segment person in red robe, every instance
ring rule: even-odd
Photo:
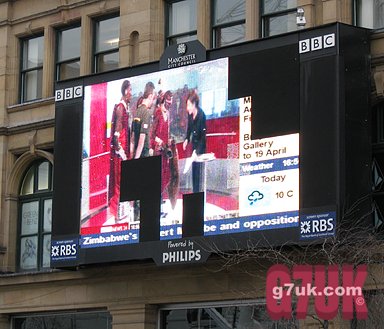
[[[126,215],[119,204],[120,194],[121,161],[129,159],[130,132],[129,123],[129,105],[132,95],[132,88],[129,80],[124,80],[121,87],[122,96],[119,103],[115,105],[112,116],[111,126],[110,171],[108,196],[110,213],[115,217],[115,222],[122,221]]]
[[[156,108],[154,113],[153,120],[150,137],[150,147],[152,151],[153,155],[160,155],[162,163],[162,179],[161,192],[163,196],[165,190],[169,183],[170,179],[170,159],[172,156],[171,152],[169,148],[170,142],[170,124],[169,119],[170,117],[168,108],[172,101],[172,94],[169,90],[165,93],[161,92],[160,91],[157,99]]]

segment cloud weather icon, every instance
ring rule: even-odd
[[[252,205],[259,200],[263,199],[264,197],[264,195],[260,192],[256,190],[254,191],[248,196],[248,200],[250,201],[250,205]]]

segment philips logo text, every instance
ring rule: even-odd
[[[166,252],[162,254],[162,260],[163,264],[168,263],[176,263],[185,262],[198,261],[201,259],[201,255],[200,250],[181,250],[179,251],[174,251]]]

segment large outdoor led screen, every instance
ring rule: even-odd
[[[370,135],[369,106],[364,95],[369,91],[368,36],[367,31],[337,23],[327,26],[207,51],[186,43],[186,55],[180,55],[176,46],[165,51],[160,61],[56,83],[55,156],[51,266],[56,268],[134,260],[152,260],[158,265],[188,262],[205,262],[212,253],[258,247],[313,243],[334,237],[340,224],[353,225],[356,214],[348,211],[351,204],[368,201],[371,154],[366,146]],[[314,51],[300,52],[300,44],[331,37],[335,45]],[[182,63],[187,56],[195,57],[199,63]],[[170,61],[184,66],[165,70]],[[351,47],[351,36],[356,42]],[[361,207],[360,212],[366,214],[365,208]]]
[[[239,99],[228,99],[228,57],[198,64],[85,86],[84,90],[83,143],[81,178],[81,247],[85,248],[119,244],[140,243],[140,200],[120,200],[120,185],[129,186],[130,182],[120,182],[122,161],[143,161],[144,157],[159,156],[161,165],[160,240],[182,238],[183,214],[183,198],[193,193],[202,193],[204,200],[204,210],[203,229],[204,235],[213,235],[256,231],[299,226],[299,133],[251,140],[251,116],[252,99],[248,94]],[[120,102],[128,84],[130,91],[126,106]],[[144,146],[139,160],[135,158],[141,136]],[[154,96],[147,97],[146,86],[154,86]],[[263,111],[257,108],[252,111]]]

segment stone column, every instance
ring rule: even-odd
[[[153,50],[152,51],[152,58],[149,58],[153,61],[159,60],[161,56],[164,51],[165,45],[165,1],[161,0],[151,0],[150,11],[152,25],[151,23],[151,37],[153,45],[152,46]]]
[[[0,314],[0,329],[9,329],[10,327],[10,320],[9,316],[4,314]]]
[[[332,0],[322,0],[323,4],[323,19],[321,23],[324,24],[335,22],[352,23],[352,0],[338,0],[340,1]]]
[[[56,46],[55,30],[50,26],[46,26],[44,30],[44,58],[43,75],[42,98],[46,98],[54,96],[54,92],[55,70],[55,56],[52,56],[52,54],[55,54],[55,44]]]
[[[82,15],[81,36],[81,40],[80,59],[81,57],[80,64],[80,75],[87,75],[92,73],[93,54],[92,52],[93,42],[93,38],[88,37],[95,34],[92,34],[92,19],[86,15]]]
[[[350,24],[354,23],[353,22],[353,9],[352,11],[353,1],[351,0],[341,0],[340,9],[340,16],[338,20],[339,21],[343,23]]]
[[[374,68],[373,73],[373,78],[375,85],[376,96],[384,96],[384,65],[382,65]]]
[[[210,1],[202,0],[197,0],[197,37],[200,42],[208,49],[211,48],[211,18],[210,20],[211,14]]]
[[[246,10],[245,16],[246,21],[245,26],[245,39],[247,40],[251,40],[258,39],[260,35],[260,1],[262,0],[246,0],[246,6],[245,10]]]
[[[109,310],[112,316],[112,329],[157,329],[157,307],[150,305],[140,304],[138,305],[125,305],[111,306]]]
[[[141,0],[139,1],[124,1],[120,2],[120,41],[119,45],[120,49],[120,66],[123,67],[150,62],[158,58],[158,54],[154,54],[155,37],[151,29],[151,19],[154,17],[153,13],[158,9],[150,7],[154,5],[151,0]],[[139,47],[134,52],[130,49],[132,36],[134,39],[134,47]],[[137,58],[134,58],[135,63],[132,62],[131,55],[133,53],[137,54]]]
[[[9,105],[18,103],[19,80],[20,60],[20,40],[14,35],[13,28],[11,24],[12,10],[13,5],[8,1],[4,3],[4,1],[0,1],[0,20],[2,23],[0,27],[0,38],[1,42],[0,47],[0,125],[2,126],[7,123],[7,114],[6,107]]]
[[[322,0],[323,4],[323,17],[322,24],[324,24],[336,22],[338,17],[340,16],[339,11],[339,1],[333,0]]]
[[[306,28],[312,27],[318,25],[317,16],[316,18],[317,11],[315,5],[314,0],[299,0],[297,5],[298,9],[299,7],[304,9],[304,14],[306,21],[305,29]],[[321,15],[319,16],[320,20],[322,19]]]

